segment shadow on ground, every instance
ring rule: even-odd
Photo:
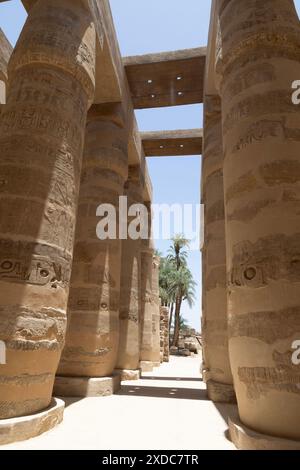
[[[142,397],[170,398],[192,400],[208,400],[206,390],[194,389],[187,388],[165,387],[159,387],[126,385],[122,385],[121,390],[116,395],[123,395],[137,397],[137,396]]]
[[[170,377],[152,376],[142,376],[141,379],[144,380],[152,380],[171,381],[182,381],[202,382],[202,379],[200,378],[186,377]]]

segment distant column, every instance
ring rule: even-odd
[[[12,46],[8,41],[1,28],[0,29],[0,104],[4,104],[6,101],[6,91],[8,79],[7,72],[7,67],[12,51]],[[0,111],[1,113],[1,108]]]
[[[168,307],[161,306],[160,309],[160,361],[163,362],[169,362],[169,311]]]
[[[229,296],[229,343],[230,359],[237,396],[240,417],[243,424],[257,432],[288,439],[300,440],[300,367],[293,360],[294,342],[300,340],[300,158],[300,108],[292,102],[292,83],[300,77],[300,33],[299,20],[292,0],[269,0],[259,1],[223,0],[219,2],[220,36],[217,63],[220,79],[223,114],[224,168]],[[255,443],[262,442],[262,436]]]
[[[148,239],[142,240],[141,243],[141,316],[140,320],[141,332],[140,361],[140,367],[143,372],[152,371],[153,369],[152,355],[153,343],[153,326],[152,322],[153,308],[153,257],[154,251],[151,236],[151,203],[145,203],[148,211]]]
[[[117,364],[117,369],[121,371],[121,376],[123,380],[136,379],[140,376],[139,366],[140,354],[140,332],[141,310],[141,239],[133,239],[129,237],[122,242],[121,284],[120,305],[120,331],[119,350]],[[128,180],[125,186],[125,194],[128,199],[128,207],[134,204],[143,204],[143,190],[144,184],[142,180],[141,169],[137,166],[129,166]],[[128,217],[128,227],[135,218],[136,217]]]
[[[221,99],[217,96],[206,96],[204,104],[204,138],[202,180],[202,202],[204,206],[205,223],[204,230],[204,245],[202,253],[203,283],[203,310],[202,327],[204,360],[203,369],[209,398],[213,401],[220,402],[235,402],[235,396],[229,358],[228,341],[227,297],[226,278],[226,254],[224,200],[223,179],[223,155]]]
[[[154,254],[152,261],[152,333],[153,337],[152,352],[152,361],[154,366],[157,367],[160,365],[160,308],[159,285],[159,277],[160,257],[155,255]]]
[[[119,197],[123,195],[128,169],[128,135],[121,104],[114,103],[102,105],[93,105],[89,112],[86,130],[85,146],[78,207],[78,212],[70,293],[68,305],[68,329],[66,342],[58,372],[58,376],[89,377],[103,377],[111,375],[116,365],[119,339],[119,313],[121,254],[121,244],[118,225],[107,227],[107,211],[112,209],[110,223],[119,221]],[[96,232],[97,224],[103,219],[101,226],[107,235],[107,239],[100,239],[101,234]],[[57,395],[66,382],[59,379],[57,383]],[[104,205],[101,213],[97,214],[100,205]],[[70,394],[70,381],[67,389]],[[74,388],[78,387],[75,379]]]
[[[5,108],[0,121],[0,167],[1,179],[0,202],[0,339],[7,344],[7,365],[0,365],[0,419],[30,414],[46,408],[50,404],[54,379],[64,341],[66,325],[66,313],[73,248],[76,212],[87,110],[93,100],[95,77],[95,30],[90,13],[79,0],[39,0],[32,9],[13,53],[9,66],[9,84]]]

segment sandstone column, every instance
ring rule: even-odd
[[[161,306],[160,309],[160,362],[169,362],[169,308],[167,307]]]
[[[204,140],[202,174],[202,204],[204,204],[205,225],[204,230],[204,247],[202,252],[203,284],[203,319],[202,323],[203,347],[205,362],[203,369],[209,398],[217,402],[230,402],[235,401],[235,397],[229,359],[228,342],[227,313],[226,264],[225,225],[223,179],[223,161],[221,107],[220,97],[211,95],[205,97],[204,108]]]
[[[88,117],[78,208],[74,253],[68,309],[68,329],[66,342],[58,372],[58,376],[89,377],[103,377],[111,375],[116,365],[119,337],[119,311],[121,252],[121,243],[118,223],[110,233],[108,225],[104,227],[107,239],[99,239],[100,233],[96,233],[97,224],[102,220],[106,225],[109,207],[104,205],[112,205],[111,224],[119,220],[119,197],[123,195],[128,169],[128,132],[126,127],[121,104],[114,103],[102,105],[93,105],[89,112]],[[56,386],[56,394],[71,393],[71,383],[77,391],[77,381],[65,380],[57,377]],[[97,216],[97,208],[102,205],[104,219]]]
[[[120,333],[119,348],[117,364],[117,369],[121,371],[122,380],[139,379],[140,341],[141,299],[141,239],[133,239],[128,236],[122,243],[121,281],[120,304]],[[140,166],[129,166],[128,182],[125,185],[125,195],[127,196],[128,208],[134,204],[143,204],[143,184]],[[128,225],[130,225],[136,217],[128,217]]]
[[[32,9],[9,64],[9,85],[6,105],[0,121],[1,184],[0,197],[0,340],[5,341],[7,349],[7,365],[0,365],[0,419],[30,414],[47,407],[51,400],[53,383],[65,336],[68,289],[73,246],[75,219],[87,109],[92,101],[94,90],[95,48],[95,30],[89,13],[80,0],[39,0]]]
[[[153,273],[153,257],[154,251],[151,236],[151,203],[145,203],[148,210],[148,220],[149,224],[148,229],[148,239],[142,240],[141,243],[141,307],[140,330],[141,334],[140,355],[140,367],[143,372],[152,371],[153,369],[152,355],[153,343],[153,323],[152,319],[153,311],[153,281],[152,277]]]
[[[300,194],[300,108],[292,103],[292,82],[300,77],[300,33],[298,17],[292,0],[270,0],[258,1],[224,0],[219,2],[220,28],[220,42],[217,60],[217,68],[220,78],[223,118],[223,137],[225,154],[224,167],[224,183],[226,210],[227,259],[229,289],[229,343],[230,359],[237,396],[240,417],[243,424],[261,433],[292,439],[300,439],[300,368],[292,362],[293,342],[300,339],[300,216],[299,208]]]
[[[7,73],[7,67],[12,51],[12,47],[0,27],[0,104],[4,104],[6,100],[6,96],[7,78],[8,80]],[[1,105],[0,107],[0,113],[1,111]]]
[[[155,367],[159,367],[160,363],[160,308],[159,285],[159,277],[160,257],[155,255],[154,254],[152,262],[152,334],[153,338],[152,349],[152,362]]]

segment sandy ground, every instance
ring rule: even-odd
[[[145,373],[142,379],[134,382],[123,382],[121,391],[113,396],[101,398],[65,399],[66,405],[63,423],[54,429],[36,438],[21,442],[0,447],[0,449],[59,449],[134,450],[138,449],[149,450],[209,450],[234,449],[233,445],[227,438],[227,416],[234,411],[234,405],[215,405],[206,398],[205,384],[199,379],[200,356],[186,358],[173,356],[168,364],[164,364],[150,373]]]

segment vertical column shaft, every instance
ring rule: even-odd
[[[123,370],[136,370],[139,368],[140,350],[140,336],[141,292],[141,239],[132,239],[128,234],[128,238],[122,242],[121,286],[120,301],[120,333],[119,350],[117,364],[117,368]],[[127,197],[128,207],[134,204],[143,204],[143,181],[142,183],[140,168],[136,166],[129,166],[128,182],[125,185],[125,194]],[[129,226],[134,217],[128,217]]]
[[[152,362],[153,336],[152,326],[153,303],[153,281],[152,277],[153,271],[153,257],[154,251],[151,236],[151,203],[144,203],[148,211],[148,239],[141,240],[141,316],[140,320],[141,332],[140,361],[141,370],[152,370],[153,365]]]
[[[0,366],[0,418],[7,418],[32,413],[47,407],[50,403],[54,378],[64,341],[69,280],[72,257],[76,211],[87,108],[93,99],[95,66],[95,30],[89,13],[80,0],[39,0],[32,8],[9,64],[9,85],[6,105],[0,121],[1,176],[0,203],[0,339],[7,344],[7,364]]]
[[[160,308],[159,285],[159,275],[160,257],[155,255],[154,254],[152,261],[152,335],[153,339],[152,350],[152,361],[156,367],[160,364]]]
[[[160,309],[160,358],[161,362],[169,362],[169,308],[167,307],[161,306]]]
[[[203,333],[203,346],[205,361],[204,367],[208,393],[209,398],[215,401],[234,401],[235,397],[232,382],[232,376],[230,368],[228,345],[227,308],[226,265],[225,222],[223,180],[223,162],[221,101],[219,96],[205,96],[204,111],[204,138],[202,180],[202,202],[204,206],[205,221],[204,238],[204,247],[202,252],[203,282],[203,319],[202,323]]]
[[[0,29],[0,104],[4,104],[6,101],[6,90],[8,78],[7,75],[7,67],[12,51],[12,46],[8,41],[1,28]],[[0,111],[1,113],[1,108]]]
[[[106,210],[113,209],[108,222],[113,223],[119,219],[119,197],[123,195],[128,168],[128,132],[125,125],[121,103],[102,105],[93,105],[88,115],[82,173],[79,197],[77,222],[70,292],[68,304],[68,329],[66,343],[58,371],[59,375],[91,377],[101,377],[110,375],[116,365],[119,337],[119,313],[121,254],[121,244],[117,222],[115,226],[115,233],[107,231],[107,239],[99,239],[100,233],[96,233],[97,224],[101,220],[96,215],[98,207],[103,204],[102,216],[106,215]]]
[[[292,362],[293,342],[300,339],[300,217],[299,212],[300,190],[300,140],[299,136],[300,120],[300,109],[292,103],[292,82],[300,76],[300,33],[298,17],[292,0],[265,0],[261,2],[253,0],[224,0],[219,2],[220,38],[217,60],[223,111],[223,136],[225,153],[224,168],[224,182],[226,213],[227,253],[229,285],[229,345],[231,366],[237,395],[240,417],[243,423],[256,431],[270,435],[300,440],[300,368]]]

